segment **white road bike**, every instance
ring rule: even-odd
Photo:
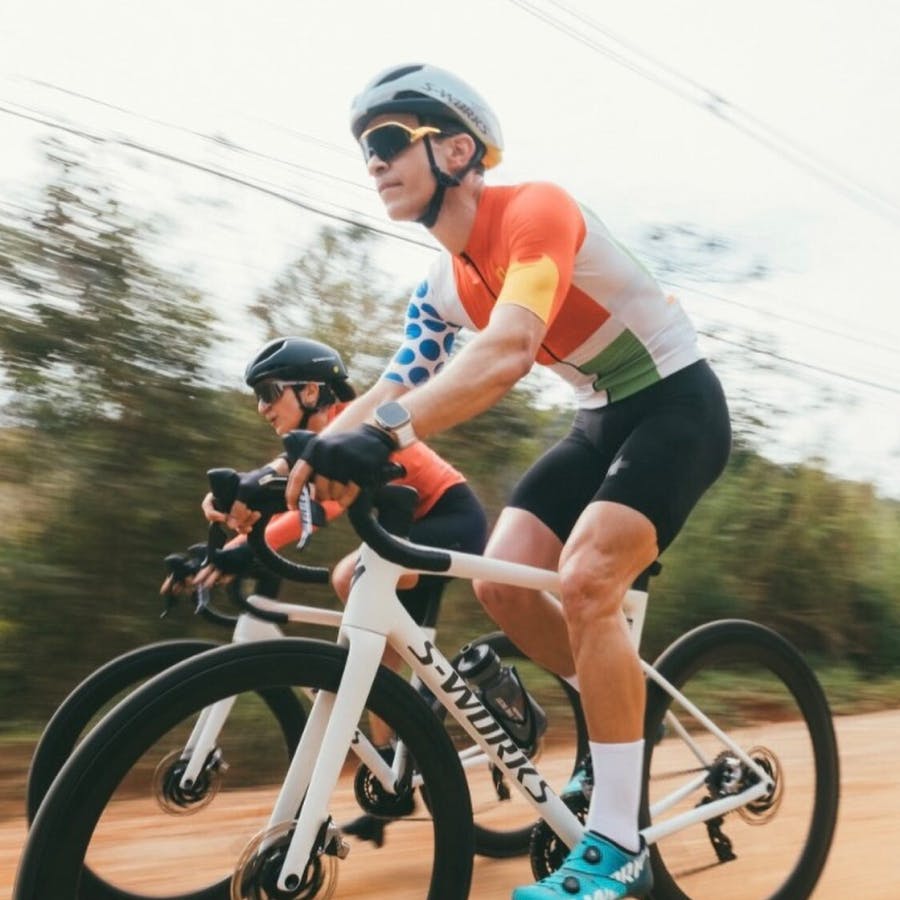
[[[350,511],[351,521],[364,542],[336,643],[299,638],[253,641],[203,652],[161,673],[116,706],[82,741],[51,785],[31,828],[17,877],[14,900],[103,900],[131,896],[92,876],[89,866],[108,866],[150,895],[183,897],[240,900],[294,900],[340,896],[463,898],[469,896],[475,843],[472,815],[479,816],[477,771],[494,792],[495,822],[510,825],[523,809],[531,828],[531,874],[539,878],[556,868],[582,833],[589,778],[568,791],[575,734],[546,733],[541,757],[530,758],[515,744],[450,662],[401,607],[394,588],[403,571],[437,572],[459,578],[476,578],[558,593],[558,573],[471,555],[420,547],[388,534],[370,515],[370,500],[364,495]],[[656,900],[731,898],[796,900],[810,896],[828,856],[838,810],[838,757],[830,711],[815,675],[796,649],[767,627],[741,620],[721,620],[697,627],[674,642],[653,664],[643,663],[648,689],[642,832],[651,848]],[[297,749],[286,768],[277,764],[263,726],[272,716],[230,713],[246,739],[245,758],[231,767],[254,776],[234,784],[222,777],[212,827],[191,831],[192,816],[153,830],[141,802],[129,798],[128,780],[177,747],[179,759],[204,769],[211,751],[186,740],[201,709],[287,687],[314,696]],[[396,820],[376,867],[370,846],[347,838],[340,826],[361,811]],[[379,665],[388,642],[455,723],[456,736],[410,683]],[[366,739],[366,709],[381,717],[394,729],[399,741],[392,759],[384,759]],[[639,646],[648,598],[644,583],[628,592],[625,608],[634,642]],[[281,501],[284,479],[272,479],[270,505]],[[195,887],[222,870],[228,877],[208,888]],[[291,605],[272,602],[268,610],[291,617]],[[268,554],[259,526],[253,539],[259,553]]]

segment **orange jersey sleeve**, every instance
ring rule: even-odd
[[[417,490],[419,497],[414,514],[414,520],[422,519],[446,491],[452,486],[467,481],[463,475],[423,442],[418,442],[405,449],[398,451],[392,455],[391,459],[403,465],[408,474],[394,483],[412,486]]]
[[[497,303],[512,303],[526,307],[548,324],[553,321],[565,298],[571,283],[575,259],[586,232],[583,215],[574,200],[558,186],[545,183],[534,183],[512,195],[503,217],[500,240],[509,256],[509,261]]]

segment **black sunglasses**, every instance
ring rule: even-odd
[[[441,134],[441,129],[431,126],[421,126],[417,128],[411,128],[398,122],[391,121],[379,124],[363,132],[359,140],[366,163],[375,155],[383,162],[388,162],[397,156],[418,140],[431,134]]]
[[[253,388],[258,401],[268,405],[274,403],[283,395],[285,388],[302,386],[306,382],[295,382],[268,380],[257,383]]]

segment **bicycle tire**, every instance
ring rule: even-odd
[[[559,768],[559,756],[563,753],[561,779],[555,786],[559,789],[569,780],[588,751],[587,729],[578,693],[563,680],[545,670],[543,686],[536,686],[534,676],[537,667],[529,663],[528,658],[503,632],[495,631],[471,641],[472,645],[489,644],[504,664],[516,664],[526,687],[548,714],[548,730],[545,736]],[[500,801],[495,793],[491,797],[492,783],[481,773],[473,774],[473,770],[467,769],[473,808],[476,853],[489,858],[508,858],[528,854],[533,828],[540,820],[533,817],[533,810],[518,795],[514,786],[511,791],[509,800]],[[455,740],[458,746],[464,746],[472,741],[460,731]],[[522,672],[522,664],[529,664],[535,668]],[[542,774],[547,774],[539,761]]]
[[[776,790],[743,808],[726,814],[709,831],[705,825],[692,826],[650,846],[654,877],[653,900],[698,900],[726,896],[733,900],[803,900],[811,895],[827,859],[834,833],[839,797],[839,759],[832,719],[826,697],[812,669],[790,643],[769,628],[744,620],[722,620],[693,629],[664,651],[653,667],[689,699],[705,691],[715,709],[716,693],[725,688],[720,710],[713,715],[699,699],[694,701],[715,721],[718,715],[726,730],[738,736],[751,757],[775,775]],[[668,775],[687,754],[674,739],[675,724],[665,715],[675,704],[657,684],[649,682],[646,721],[645,791],[642,803],[642,826],[650,824],[650,804]],[[738,770],[732,750],[724,750],[719,762],[707,768],[706,795],[722,796],[731,790],[728,781]],[[709,736],[698,730],[692,737],[699,747]]]
[[[190,658],[162,672],[127,697],[90,732],[70,756],[50,788],[29,832],[15,886],[15,900],[37,900],[52,896],[58,900],[95,900],[102,896],[85,868],[79,887],[79,876],[94,829],[117,787],[145,750],[182,719],[222,698],[278,687],[301,687],[332,692],[337,689],[346,659],[346,649],[323,641],[295,638],[223,646]],[[428,789],[432,812],[429,830],[433,835],[430,879],[418,894],[433,900],[462,900],[467,896],[472,872],[473,842],[471,808],[461,767],[443,728],[421,698],[403,679],[382,668],[374,681],[366,706],[394,727],[409,748]],[[179,900],[227,900],[229,878],[218,884],[199,892],[178,894]]]
[[[90,724],[110,702],[173,665],[222,644],[213,641],[185,639],[165,641],[139,647],[107,662],[78,684],[56,710],[39,738],[30,764],[26,789],[26,812],[30,824],[53,780]],[[280,725],[289,755],[293,753],[305,723],[305,712],[294,694],[290,690],[269,691],[264,699]]]

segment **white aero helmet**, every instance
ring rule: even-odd
[[[503,140],[498,120],[483,98],[468,84],[448,71],[426,64],[408,64],[387,69],[375,77],[353,101],[351,111],[351,127],[354,137],[358,140],[371,119],[383,113],[398,112],[453,119],[459,122],[485,146],[485,152],[481,162],[486,169],[495,166],[502,160]]]

